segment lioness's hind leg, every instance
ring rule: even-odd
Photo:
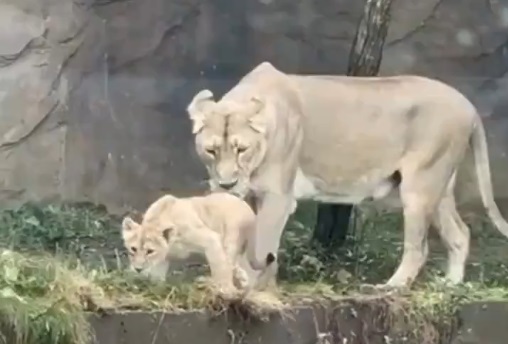
[[[429,171],[425,171],[407,176],[403,176],[400,188],[400,195],[403,206],[404,230],[404,242],[403,253],[401,262],[395,272],[385,285],[392,287],[402,287],[409,286],[414,280],[427,260],[428,252],[428,242],[427,237],[431,219],[435,211],[448,178],[439,179]]]
[[[436,227],[442,240],[448,252],[448,263],[446,277],[452,284],[457,284],[463,282],[466,261],[469,253],[470,233],[468,226],[463,221],[458,213],[453,193],[453,181],[448,188],[446,195],[442,200],[432,220],[432,224]]]

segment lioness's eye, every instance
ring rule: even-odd
[[[136,247],[131,247],[130,250],[133,254],[134,253],[137,251]]]
[[[147,249],[146,254],[149,255],[153,253],[155,251],[152,249]]]
[[[206,148],[205,151],[209,154],[213,156],[215,156],[215,149],[213,148]]]
[[[245,146],[238,146],[237,149],[238,154],[240,154],[244,152],[249,148]]]

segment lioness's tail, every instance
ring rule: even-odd
[[[489,162],[488,151],[485,130],[481,119],[478,115],[471,138],[471,143],[474,155],[475,165],[479,188],[482,200],[488,214],[492,221],[498,229],[504,236],[508,237],[508,224],[501,214],[494,200]]]

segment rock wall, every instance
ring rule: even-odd
[[[0,206],[11,206],[27,200],[63,199],[76,201],[89,200],[105,204],[113,211],[143,207],[162,191],[170,191],[180,195],[193,194],[205,188],[205,173],[194,152],[185,107],[196,91],[207,86],[220,96],[257,63],[267,59],[286,72],[340,74],[345,73],[350,46],[363,8],[363,0],[246,0],[242,1],[156,0],[0,0]],[[508,0],[394,0],[393,18],[381,70],[382,75],[415,73],[436,77],[457,86],[477,104],[486,120],[496,196],[500,199],[508,198],[508,159],[505,154],[508,147],[508,98],[504,96],[508,90]],[[476,197],[477,191],[471,187],[466,196]]]

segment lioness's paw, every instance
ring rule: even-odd
[[[390,293],[401,293],[405,292],[409,290],[409,286],[403,285],[394,285],[386,283],[387,284],[377,284],[373,287],[379,292]]]
[[[359,286],[359,290],[361,293],[368,294],[393,293],[397,293],[406,291],[408,288],[404,286],[394,286],[387,284],[362,284]]]
[[[200,287],[204,287],[210,284],[211,283],[210,278],[208,278],[205,276],[199,276],[195,278],[194,282],[196,286]]]
[[[359,287],[359,291],[364,294],[375,294],[379,292],[379,290],[377,287],[377,285],[369,284],[361,284]]]

